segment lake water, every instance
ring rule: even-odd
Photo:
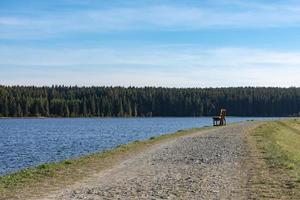
[[[211,118],[201,117],[203,118],[85,118],[65,119],[61,118],[37,119],[0,119],[0,175],[11,173],[20,169],[38,165],[43,163],[63,160],[113,148],[121,144],[125,144],[137,140],[144,140],[153,136],[157,136],[163,134],[175,132],[181,129],[186,129],[190,128],[207,126],[212,124]],[[271,119],[269,118],[248,118],[228,117],[227,122],[235,122],[253,119],[259,120],[264,119]]]

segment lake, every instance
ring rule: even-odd
[[[203,117],[199,118],[71,118],[57,118],[35,119],[0,119],[0,175],[11,173],[24,168],[38,165],[43,163],[63,160],[89,154],[95,152],[111,149],[121,144],[125,144],[137,140],[144,140],[154,136],[178,131],[178,130],[212,125],[212,121],[210,117]],[[226,121],[230,123],[252,119],[263,120],[272,118],[250,118],[228,117]]]

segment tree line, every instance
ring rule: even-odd
[[[24,86],[0,86],[0,117],[140,117],[163,116],[210,116],[219,114],[220,108],[226,108],[231,116],[300,116],[300,88],[250,87],[214,88],[188,88],[136,87],[79,87],[75,86],[71,87],[63,86],[42,87]]]

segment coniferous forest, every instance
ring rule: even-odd
[[[113,117],[166,116],[210,116],[219,114],[220,108],[226,108],[229,116],[299,116],[300,108],[300,88],[266,88],[262,87],[258,88],[250,87],[222,88],[163,88],[147,87],[141,88],[131,87],[127,88],[121,87],[71,87],[63,86],[41,87],[17,86],[0,86],[0,117]]]

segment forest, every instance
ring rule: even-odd
[[[0,117],[124,117],[187,116],[209,116],[218,115],[220,108],[226,108],[229,116],[300,116],[300,88],[244,87],[214,88],[173,88],[151,87],[80,87],[74,86],[70,87],[66,86],[36,87],[32,86],[0,86]]]

